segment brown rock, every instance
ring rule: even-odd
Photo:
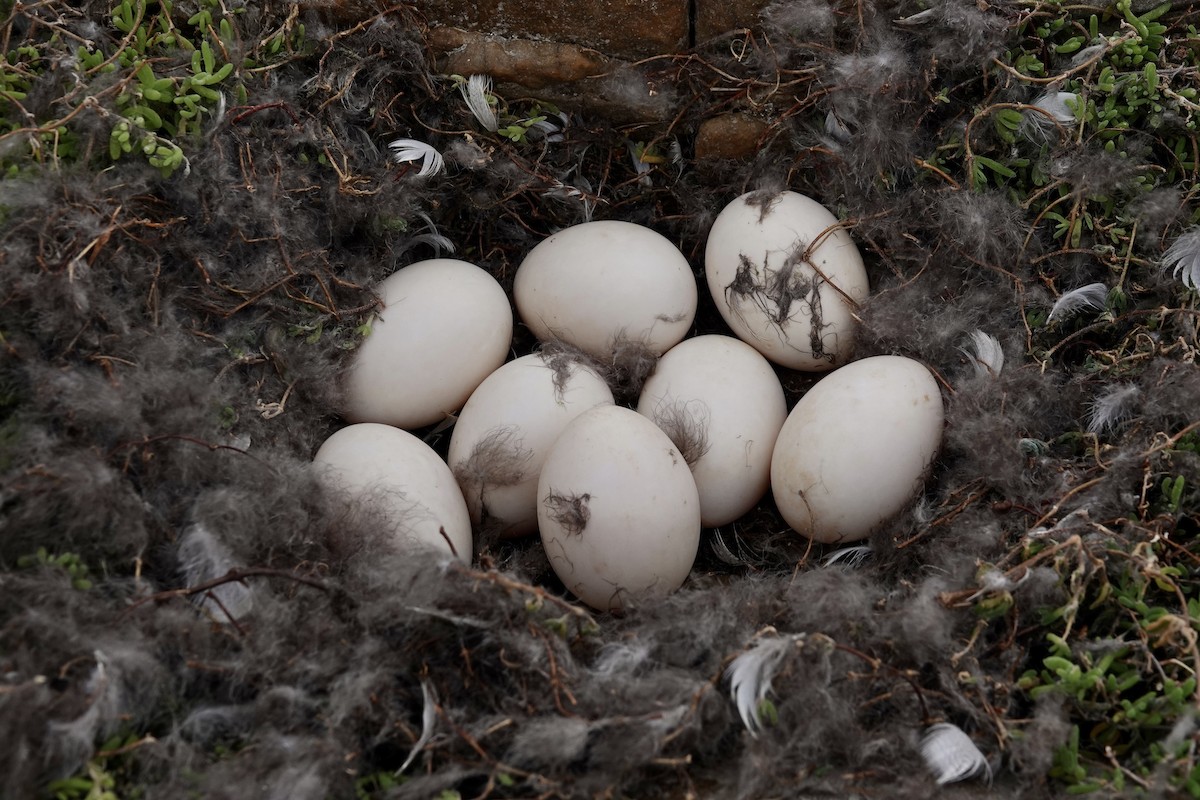
[[[442,73],[463,75],[488,74],[498,81],[515,83],[530,89],[539,89],[556,84],[570,83],[607,74],[615,67],[614,62],[595,50],[563,43],[501,38],[452,28],[436,28],[429,31],[428,42],[435,55],[437,69]]]
[[[413,0],[412,6],[422,15],[430,27],[453,27],[496,36],[562,42],[596,50],[616,58],[637,59],[649,56],[679,52],[687,48],[689,31],[688,0],[544,0],[540,2],[521,2],[517,0]],[[300,0],[303,9],[317,11],[329,17],[343,21],[366,19],[388,7],[382,0]]]
[[[688,31],[688,0],[544,0],[540,2],[521,2],[517,0],[414,0],[414,6],[425,15],[431,27],[450,26],[496,35],[570,43],[597,50],[615,58],[639,58],[652,55],[677,52],[687,47]]]
[[[697,160],[728,159],[746,159],[755,155],[759,150],[761,141],[769,128],[768,124],[762,120],[740,112],[733,112],[703,121],[697,133],[695,144],[695,156]]]

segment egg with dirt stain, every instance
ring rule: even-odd
[[[822,378],[798,401],[779,432],[771,462],[772,491],[779,511],[788,525],[805,536],[822,543],[844,543],[863,539],[917,498],[940,447],[943,432],[944,408],[939,386],[930,371],[917,361],[897,356],[876,356],[853,362]]]
[[[371,331],[356,352],[346,383],[346,420],[353,422],[374,422],[412,429],[439,422],[459,411],[481,381],[504,362],[510,348],[513,328],[512,310],[505,291],[489,273],[470,263],[453,259],[434,259],[408,265],[380,283],[377,290],[384,305],[371,324]]]
[[[453,475],[444,461],[423,441],[401,429],[377,423],[359,423],[342,428],[329,437],[317,451],[313,462],[323,481],[334,490],[344,492],[357,503],[371,503],[391,533],[394,544],[400,548],[427,547],[451,553],[464,563],[469,563],[472,555],[472,531],[467,507]]]
[[[733,522],[754,507],[769,489],[771,456],[777,436],[788,413],[783,389],[771,365],[758,351],[738,339],[717,334],[689,338],[664,354],[640,394],[637,411],[653,420],[671,439],[689,463],[699,491],[703,526],[715,527]]]
[[[447,458],[467,501],[473,523],[506,538],[535,532],[537,525],[537,487],[542,465],[553,443],[572,420],[595,406],[613,404],[613,396],[608,386],[579,353],[545,352],[518,358],[502,366],[485,379],[467,401],[456,422]]]
[[[543,547],[556,573],[568,590],[599,611],[622,609],[673,591],[683,584],[695,560],[701,531],[699,496],[691,471],[676,447],[652,421],[634,411],[618,406],[601,406],[586,412],[569,424],[552,447],[543,466],[538,485],[538,523]]]
[[[562,340],[605,360],[625,341],[639,342],[658,356],[683,339],[689,330],[697,310],[698,294],[695,278],[685,257],[669,240],[649,228],[625,221],[605,220],[585,223],[563,229],[536,245],[526,256],[515,275],[513,293],[519,316],[540,341]]]
[[[788,368],[813,371],[830,370],[847,361],[852,354],[856,329],[855,311],[868,294],[868,282],[861,254],[839,220],[815,200],[789,190],[775,193],[753,192],[737,197],[718,216],[711,228],[705,254],[705,269],[709,290],[722,316],[737,337],[750,344],[770,360]]]

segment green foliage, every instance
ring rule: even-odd
[[[28,141],[27,149],[15,148],[0,159],[3,177],[16,177],[29,162],[56,164],[76,160],[85,152],[74,124],[81,113],[97,113],[109,122],[108,160],[115,162],[128,156],[142,158],[166,177],[189,167],[183,150],[208,118],[217,114],[230,94],[243,103],[249,94],[242,75],[258,64],[252,59],[239,66],[229,61],[229,54],[240,46],[235,17],[245,9],[225,10],[219,0],[200,0],[199,11],[186,19],[177,13],[172,0],[122,0],[111,8],[109,22],[121,44],[112,51],[80,44],[72,51],[56,32],[45,39],[26,42],[8,52],[0,63],[0,135],[17,135]],[[34,119],[21,105],[36,81],[44,78],[52,62],[70,59],[77,63],[76,85],[63,87],[64,94],[52,106],[55,117]],[[303,45],[303,25],[289,32],[280,32],[260,46],[266,58],[286,56]]]
[[[1161,487],[1162,503],[1167,513],[1177,514],[1181,511],[1185,481],[1183,475],[1178,475],[1173,478],[1167,477],[1162,479]]]
[[[116,735],[105,742],[77,775],[54,781],[47,785],[42,797],[54,800],[136,800],[142,796],[142,790],[127,785],[132,764],[130,754],[141,742],[135,734]]]
[[[49,568],[62,570],[70,580],[72,588],[83,591],[93,588],[89,568],[77,554],[71,553],[63,553],[52,556],[45,547],[40,547],[35,554],[22,556],[18,559],[17,566],[22,569]]]
[[[1076,118],[1070,123],[1055,121],[1030,105],[986,99],[966,109],[953,90],[938,96],[960,111],[959,122],[944,126],[943,142],[921,162],[936,169],[926,173],[930,181],[957,177],[973,191],[1000,189],[1028,210],[1042,231],[1062,248],[1092,251],[1113,264],[1132,250],[1138,216],[1130,205],[1155,187],[1195,179],[1197,171],[1195,137],[1200,90],[1187,78],[1200,69],[1200,50],[1185,44],[1196,40],[1196,29],[1177,16],[1168,19],[1169,3],[1136,15],[1129,0],[1121,0],[1108,8],[1058,2],[1029,3],[1031,10],[1014,29],[1013,45],[990,71],[998,85],[1024,84],[1030,100],[1053,88],[1079,98],[1064,101]],[[1062,138],[1133,161],[1135,174],[1118,192],[1094,189],[1061,167]],[[1146,142],[1153,141],[1152,161],[1146,164]]]
[[[402,779],[395,776],[390,772],[377,772],[357,779],[354,786],[356,800],[374,800],[385,795],[389,790],[398,786],[402,783]]]
[[[1065,706],[1074,725],[1069,740],[1057,751],[1051,774],[1070,795],[1094,791],[1135,792],[1142,778],[1167,768],[1173,786],[1200,798],[1200,769],[1186,753],[1187,741],[1178,752],[1168,752],[1167,738],[1177,723],[1191,715],[1199,696],[1194,666],[1200,619],[1200,577],[1189,562],[1167,563],[1166,552],[1145,541],[1121,552],[1109,542],[1102,551],[1105,561],[1081,542],[1053,546],[1060,556],[1051,561],[1061,576],[1069,599],[1060,607],[1044,610],[1041,621],[1046,630],[1043,647],[1031,653],[1030,665],[1016,683],[1031,701],[1054,697]],[[1166,479],[1173,493],[1177,481]],[[1048,630],[1054,626],[1062,630],[1061,636]],[[1031,558],[1045,551],[1033,548]]]

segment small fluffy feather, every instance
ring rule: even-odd
[[[823,563],[826,568],[840,564],[853,569],[857,568],[870,559],[874,551],[870,545],[854,545],[838,549],[827,555]]]
[[[965,780],[984,773],[990,784],[991,778],[991,768],[986,758],[970,738],[958,727],[949,723],[938,723],[929,727],[923,736],[920,745],[920,752],[927,766],[934,774],[939,785]]]
[[[204,525],[197,524],[190,527],[181,538],[178,556],[187,586],[193,586],[220,578],[237,568],[237,564],[226,546]],[[248,615],[253,608],[254,600],[251,589],[244,582],[232,581],[217,586],[197,596],[197,603],[209,616],[221,623],[236,622]]]
[[[1077,93],[1050,90],[1037,97],[1032,104],[1032,108],[1024,112],[1020,130],[1028,139],[1037,142],[1045,142],[1050,131],[1056,127],[1072,125],[1076,122],[1076,115],[1073,107],[1081,100]]]
[[[1192,290],[1200,289],[1200,224],[1191,227],[1179,236],[1163,254],[1163,263],[1165,267],[1171,268],[1173,277],[1181,280],[1185,287]]]
[[[971,349],[963,348],[963,352],[971,359],[977,377],[997,377],[1001,372],[1004,365],[1004,352],[998,340],[982,330],[977,329],[971,333]]]
[[[405,760],[396,772],[397,775],[402,774],[412,763],[432,737],[437,717],[436,710],[436,697],[432,685],[428,679],[424,679],[421,684],[423,701],[422,731],[418,739],[414,744]]]
[[[1088,432],[1097,434],[1114,428],[1132,416],[1134,403],[1140,396],[1142,390],[1135,384],[1116,384],[1106,389],[1092,404],[1087,427]]]
[[[489,100],[492,87],[492,78],[487,75],[476,74],[471,76],[464,82],[459,85],[460,92],[473,116],[487,131],[496,132],[499,126],[497,115]]]
[[[1105,307],[1108,291],[1108,287],[1103,283],[1096,282],[1069,291],[1060,296],[1053,306],[1047,318],[1047,325],[1069,317],[1084,309],[1100,309]]]
[[[759,707],[771,688],[772,680],[778,672],[785,656],[797,642],[804,638],[800,636],[764,637],[757,640],[752,647],[735,658],[726,669],[724,674],[730,685],[731,696],[746,728],[753,737],[757,737],[762,725],[759,715]]]
[[[392,152],[392,159],[399,163],[419,161],[421,165],[417,174],[420,178],[440,173],[444,168],[444,159],[441,153],[431,145],[414,139],[400,138],[389,143],[388,147]]]

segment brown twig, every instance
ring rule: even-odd
[[[160,603],[179,598],[187,597],[207,592],[216,587],[233,582],[239,582],[251,577],[274,577],[283,578],[315,588],[323,592],[329,593],[334,590],[324,582],[285,570],[271,568],[258,567],[232,570],[225,575],[193,586],[159,592],[139,599],[133,602],[122,612],[122,616],[129,614],[138,608],[149,603]]]

